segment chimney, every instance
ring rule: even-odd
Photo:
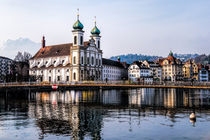
[[[42,41],[42,48],[45,48],[45,36],[43,36]]]

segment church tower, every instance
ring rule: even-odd
[[[81,67],[80,66],[82,61],[83,64],[84,60],[84,55],[81,55],[81,50],[84,46],[84,41],[83,36],[84,32],[83,29],[84,27],[82,23],[80,22],[79,17],[79,10],[78,8],[77,21],[74,23],[72,32],[73,34],[73,43],[70,49],[70,62],[72,66],[71,70],[69,71],[71,71],[70,78],[73,81],[79,81],[81,80],[80,76],[81,74],[81,69],[80,71]]]
[[[73,46],[83,46],[84,45],[83,36],[84,32],[83,29],[84,27],[82,23],[80,22],[79,17],[79,11],[78,9],[77,20],[74,24],[73,27],[73,32],[72,30],[73,36]]]
[[[101,36],[100,35],[100,30],[97,28],[96,23],[96,19],[95,21],[95,25],[93,29],[91,31],[91,37],[95,40],[96,48],[99,48],[97,49],[101,50],[100,45],[101,44],[100,41]],[[96,18],[96,17],[95,16],[95,18]]]

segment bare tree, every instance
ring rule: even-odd
[[[33,56],[29,53],[27,52],[21,53],[23,52],[18,52],[16,56],[15,57],[14,61],[19,62],[28,62],[28,60]]]

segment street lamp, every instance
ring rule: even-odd
[[[17,82],[18,72],[17,74],[16,72],[16,84]]]

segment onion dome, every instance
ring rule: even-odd
[[[91,31],[91,34],[94,35],[99,35],[101,33],[99,29],[98,29],[96,25]]]
[[[79,19],[74,23],[73,28],[73,29],[77,30],[81,30],[85,27],[83,25],[79,20]]]
[[[96,15],[95,18],[95,27],[91,30],[91,34],[94,35],[99,35],[101,33],[99,29],[97,28],[96,23]]]

